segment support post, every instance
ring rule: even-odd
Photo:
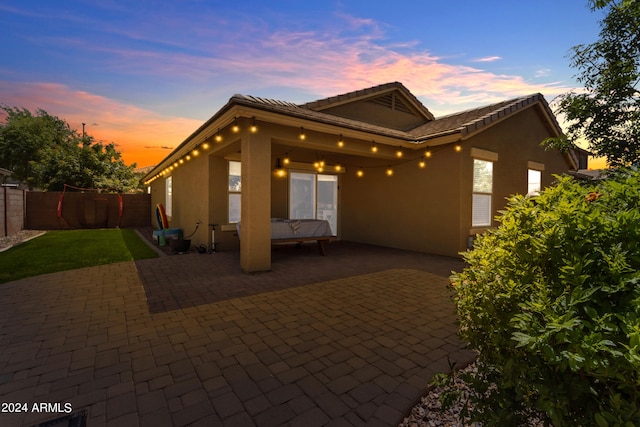
[[[251,133],[248,126],[243,126],[241,138],[241,220],[240,263],[242,271],[246,273],[253,273],[271,270],[271,232],[270,227],[271,205],[271,141],[267,134]]]

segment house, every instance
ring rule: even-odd
[[[4,168],[0,168],[0,186],[10,188],[19,188],[23,187],[20,182],[16,181],[17,180],[12,179],[12,172],[9,170]]]
[[[496,225],[493,218],[505,204],[505,198],[515,193],[532,194],[555,181],[553,175],[579,168],[575,154],[543,149],[540,144],[544,138],[561,135],[561,130],[543,95],[535,94],[437,118],[401,83],[393,82],[300,105],[288,102],[242,95],[236,95],[142,179],[150,190],[153,204],[164,203],[172,227],[182,227],[187,235],[196,224],[222,224],[221,230],[233,230],[235,222],[241,221],[240,266],[245,273],[271,269],[270,218],[327,218],[339,239],[430,253],[454,256],[466,249],[476,234]],[[194,244],[206,244],[211,240],[208,228],[200,227],[191,239]]]

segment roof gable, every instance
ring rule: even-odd
[[[409,131],[417,140],[431,139],[453,134],[458,134],[464,139],[493,125],[526,108],[534,106],[539,106],[542,115],[551,132],[557,136],[562,134],[562,130],[548,104],[541,93],[517,98],[490,105],[443,116]]]
[[[301,105],[302,108],[360,121],[397,130],[405,131],[429,122],[435,118],[424,105],[399,82],[393,82],[369,88],[311,102]]]

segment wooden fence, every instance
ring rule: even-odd
[[[113,194],[69,192],[26,192],[26,216],[24,228],[28,229],[43,230],[68,229],[130,227],[142,227],[151,226],[151,199],[149,194]]]

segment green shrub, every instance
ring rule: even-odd
[[[500,227],[478,237],[474,249],[463,255],[469,266],[452,277],[455,303],[460,320],[460,334],[478,353],[478,373],[467,379],[475,390],[473,418],[488,425],[511,426],[524,424],[528,417],[539,414],[543,422],[557,426],[639,426],[640,421],[640,174],[636,169],[618,172],[602,182],[580,183],[568,177],[559,177],[557,185],[550,187],[534,198],[515,196],[509,199],[508,206],[499,216]]]

